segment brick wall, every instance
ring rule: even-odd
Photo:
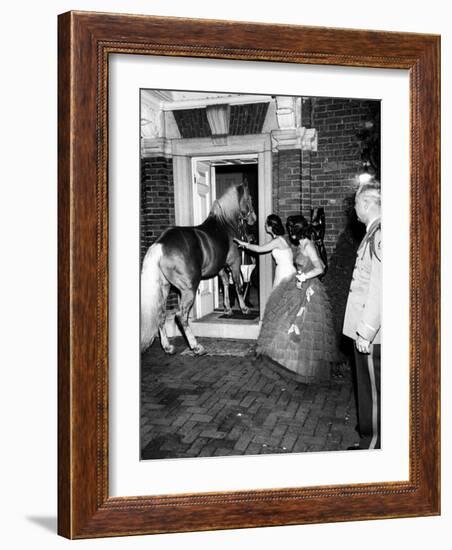
[[[302,182],[301,178],[302,168],[302,157],[300,149],[291,149],[287,150],[283,150],[274,155],[274,173],[273,190],[274,212],[280,216],[284,224],[287,217],[292,214],[299,214],[301,206],[301,190]]]
[[[363,145],[357,134],[362,123],[372,118],[373,112],[369,101],[365,100],[324,98],[316,98],[312,103],[312,114],[310,118],[318,132],[318,151],[283,150],[273,155],[273,210],[284,220],[290,215],[302,212],[305,216],[309,216],[310,208],[324,207],[327,221],[325,244],[329,255],[333,254],[339,237],[349,224],[352,209],[350,204],[356,188],[356,176],[361,165],[361,154]]]
[[[310,195],[309,191],[310,173],[310,165],[311,153],[308,151],[302,151],[298,149],[284,150],[273,154],[273,212],[279,215],[284,223],[288,216],[302,213],[309,218],[310,212]]]
[[[311,153],[311,175],[312,207],[325,206],[327,222],[327,230],[325,238],[325,244],[329,255],[333,253],[340,235],[349,224],[350,208],[350,202],[356,189],[356,177],[361,164],[362,143],[357,134],[362,124],[374,116],[370,102],[366,100],[331,98],[317,98],[313,107],[313,123],[318,132],[318,151]]]
[[[171,226],[175,225],[173,166],[172,158],[161,157],[141,158],[141,213],[140,226],[141,230],[140,247],[141,262],[147,250],[151,246],[164,230]],[[172,288],[167,303],[167,309],[171,310],[177,307],[177,295]]]
[[[174,224],[175,219],[172,159],[168,159],[163,157],[142,158],[141,163],[141,241],[140,246],[142,260],[146,251],[149,247],[165,229]]]
[[[180,132],[182,138],[207,137],[211,136],[211,132],[205,109],[198,109],[177,110],[173,111],[173,114]]]
[[[269,105],[268,103],[255,103],[257,104],[235,105],[231,105],[230,120],[230,135],[235,135],[256,134],[261,133]]]

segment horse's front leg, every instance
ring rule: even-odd
[[[249,313],[249,309],[246,305],[242,294],[243,290],[242,280],[240,268],[240,259],[237,259],[230,267],[232,276],[234,283],[239,303],[240,308],[242,313],[245,314]]]
[[[218,273],[221,278],[223,286],[223,293],[224,311],[225,315],[231,316],[233,312],[232,313],[232,308],[230,304],[229,287],[229,275],[224,268]]]

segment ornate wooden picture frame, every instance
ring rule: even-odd
[[[59,304],[58,335],[59,460],[58,483],[59,496],[58,531],[67,538],[79,538],[283,525],[433,515],[440,512],[440,280],[440,167],[439,118],[440,98],[440,37],[429,35],[125,15],[70,12],[59,16],[59,146],[58,177],[59,210],[58,279]],[[108,346],[108,94],[109,56],[113,54],[192,57],[409,70],[410,86],[410,440],[408,481],[188,494],[151,495],[140,497],[109,497],[108,468],[109,369]]]

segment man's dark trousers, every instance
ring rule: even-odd
[[[357,389],[357,398],[358,424],[360,436],[359,448],[372,449],[380,448],[381,423],[380,375],[381,353],[381,344],[370,345],[370,354],[360,353],[355,347],[355,365]]]

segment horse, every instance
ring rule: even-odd
[[[233,239],[239,236],[245,223],[253,226],[257,219],[253,208],[251,196],[246,182],[230,186],[219,199],[215,200],[208,216],[202,224],[194,227],[178,226],[167,229],[146,252],[143,262],[141,274],[141,352],[145,351],[153,342],[158,332],[163,350],[169,354],[175,353],[175,348],[169,341],[165,328],[166,302],[171,284],[180,292],[179,307],[175,318],[195,355],[202,355],[205,351],[202,345],[198,343],[189,326],[188,319],[200,281],[220,274],[224,289],[224,309],[227,316],[232,314],[229,298],[229,272],[232,276],[242,313],[250,312],[243,300],[240,267],[240,254]]]

